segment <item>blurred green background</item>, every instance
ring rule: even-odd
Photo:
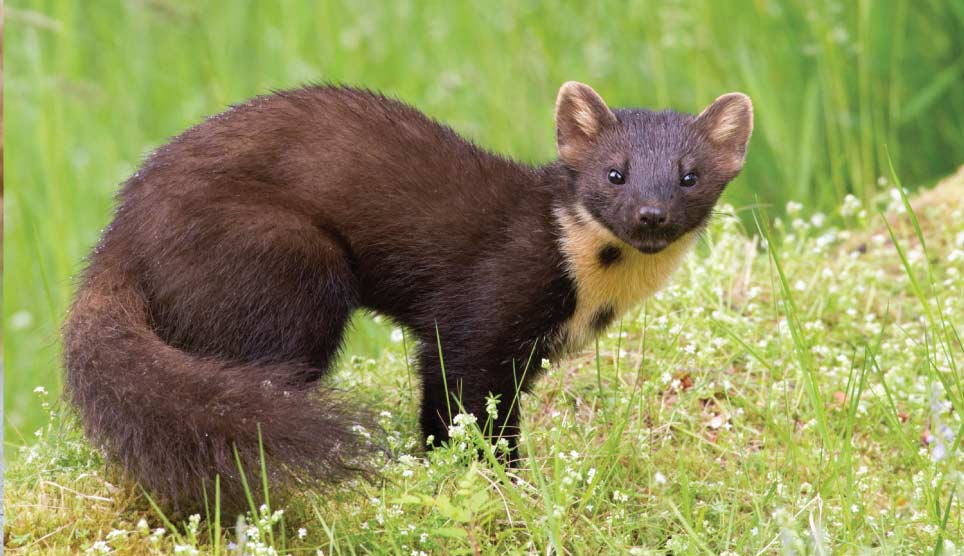
[[[190,125],[250,96],[310,82],[332,81],[370,87],[404,99],[486,147],[526,161],[546,161],[554,156],[552,112],[557,86],[571,78],[592,84],[613,106],[667,107],[696,112],[724,91],[743,90],[754,99],[757,125],[745,171],[727,192],[728,201],[744,208],[758,198],[777,213],[789,199],[827,210],[850,191],[868,200],[886,187],[886,152],[890,153],[905,184],[927,185],[964,160],[964,1],[861,1],[525,2],[342,2],[118,0],[18,2],[6,6],[5,174],[4,317],[6,440],[13,445],[29,441],[43,417],[34,387],[59,392],[58,332],[82,259],[110,218],[113,193],[147,153]],[[347,350],[352,354],[374,354],[388,337],[384,327],[362,319]]]

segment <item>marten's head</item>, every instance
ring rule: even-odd
[[[678,239],[704,225],[724,188],[741,171],[753,125],[752,103],[746,95],[737,92],[723,95],[696,116],[669,111],[656,112],[632,109],[611,110],[593,89],[583,83],[567,82],[560,89],[556,105],[557,147],[561,162],[574,173],[577,202],[595,219],[620,239],[643,253],[658,253]]]

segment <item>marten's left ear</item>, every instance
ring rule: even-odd
[[[749,97],[742,93],[734,92],[720,96],[697,117],[697,124],[702,130],[711,145],[715,147],[720,157],[721,168],[728,173],[737,173],[742,168],[745,158],[747,146],[753,127],[753,107]]]
[[[590,86],[574,81],[564,83],[559,91],[556,104],[557,149],[561,160],[568,166],[578,166],[588,156],[597,137],[602,130],[616,123],[617,119],[600,96]]]

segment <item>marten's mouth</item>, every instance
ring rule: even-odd
[[[675,241],[677,237],[667,234],[640,234],[632,236],[628,243],[638,251],[645,254],[655,254],[661,252]]]
[[[634,240],[631,244],[632,246],[642,253],[647,254],[655,254],[665,249],[670,243],[668,240],[659,238],[648,238],[643,240]]]

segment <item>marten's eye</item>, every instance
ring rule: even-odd
[[[690,187],[695,186],[698,180],[698,176],[694,173],[690,172],[683,176],[681,180],[681,185],[685,187]]]
[[[608,181],[613,184],[620,185],[625,183],[625,179],[622,173],[615,169],[610,169],[608,173]]]

